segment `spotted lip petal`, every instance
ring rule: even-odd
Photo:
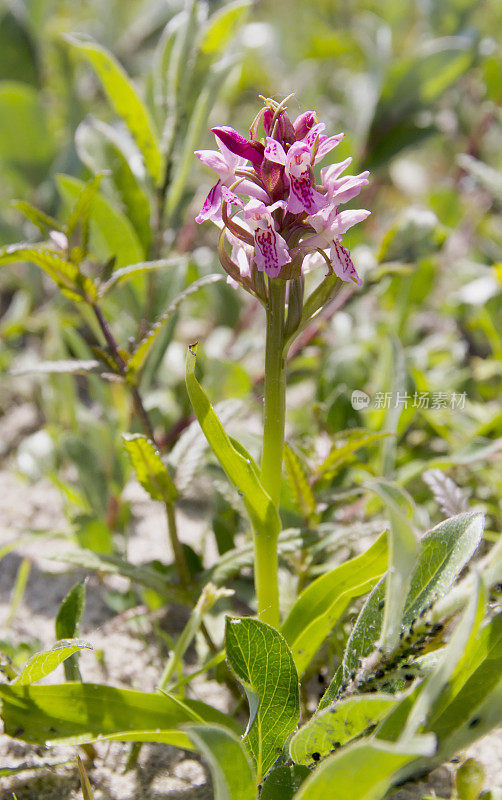
[[[336,275],[344,281],[352,281],[359,286],[363,283],[358,274],[347,249],[341,245],[339,241],[334,241],[331,246],[330,255],[333,268]]]
[[[272,212],[280,207],[284,208],[284,201],[279,201],[268,207],[255,200],[251,200],[245,207],[245,217],[254,234],[254,255],[256,266],[259,271],[264,271],[272,278],[277,277],[284,265],[292,261],[286,241],[276,230],[276,225],[272,216]]]

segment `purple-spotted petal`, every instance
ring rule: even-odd
[[[321,136],[322,132],[326,127],[324,123],[318,123],[312,127],[308,132],[304,138],[304,142],[311,148],[315,142],[316,138]]]
[[[208,220],[219,221],[221,214],[222,186],[221,181],[218,181],[210,190],[205,200],[201,210],[195,219],[198,224]]]
[[[310,171],[306,171],[300,177],[290,176],[290,191],[287,209],[291,214],[297,214],[305,212],[309,215],[314,215],[327,205],[327,201],[326,197],[314,188],[311,176]]]
[[[317,122],[317,116],[314,111],[306,111],[298,116],[293,123],[293,127],[298,140],[305,138],[311,129]]]
[[[255,262],[258,270],[266,272],[269,277],[274,278],[278,276],[283,266],[291,261],[291,257],[286,242],[280,234],[276,232],[272,224],[265,226],[261,226],[255,230]]]
[[[285,165],[287,161],[287,157],[286,153],[284,149],[280,143],[274,139],[267,137],[266,142],[267,142],[264,153],[265,158],[276,163],[283,165]]]
[[[359,286],[363,284],[350,257],[348,250],[337,241],[333,241],[330,254],[333,268],[336,275],[344,281],[353,281]]]
[[[228,203],[233,204],[238,206],[242,209],[244,209],[244,203],[238,195],[234,192],[228,189],[227,187],[223,186],[221,189],[221,193],[224,200]]]

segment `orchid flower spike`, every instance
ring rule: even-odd
[[[226,233],[226,241],[231,247],[231,253],[220,250],[220,258],[233,286],[240,282],[249,291],[253,290],[253,276],[262,271],[271,279],[287,280],[301,275],[303,260],[315,251],[321,251],[336,275],[344,281],[352,281],[359,285],[361,281],[342,237],[350,227],[365,219],[371,213],[365,209],[339,211],[339,206],[353,199],[368,182],[368,171],[354,176],[343,175],[352,158],[323,167],[316,179],[316,167],[342,140],[344,133],[329,136],[324,133],[325,125],[319,121],[314,111],[305,111],[292,122],[287,114],[286,103],[263,98],[264,104],[250,127],[250,139],[227,125],[213,128],[218,150],[196,150],[197,157],[217,174],[219,180],[210,190],[196,219],[200,223],[209,219]],[[258,137],[261,124],[265,135],[261,141]]]

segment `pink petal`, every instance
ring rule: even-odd
[[[325,196],[316,190],[313,185],[311,175],[309,169],[297,177],[290,174],[290,194],[287,209],[290,213],[295,214],[301,213],[304,211],[309,215],[315,214],[327,205],[328,202]]]
[[[278,234],[271,225],[265,228],[258,228],[255,232],[255,262],[258,270],[266,272],[269,277],[274,278],[278,276],[281,270],[282,266],[290,262],[291,258],[286,242],[280,234]]]
[[[252,141],[247,139],[234,129],[228,126],[216,127],[211,129],[217,138],[233,153],[238,156],[242,157],[251,161],[253,165],[259,168],[263,160],[263,146],[261,143]]]
[[[338,241],[333,241],[330,254],[333,268],[336,275],[344,281],[353,281],[359,286],[363,283],[358,274],[347,250]]]
[[[332,231],[334,235],[342,235],[351,227],[367,218],[371,213],[370,211],[363,209],[358,209],[356,210],[349,210],[343,211],[337,214],[332,227]]]
[[[318,149],[315,158],[315,163],[317,163],[323,159],[329,152],[337,146],[344,137],[344,132],[334,136],[322,138],[320,141]]]
[[[298,116],[293,122],[293,126],[297,139],[304,139],[317,121],[317,117],[314,111],[306,111]]]
[[[320,173],[322,185],[328,187],[330,183],[337,179],[345,169],[349,166],[352,161],[352,157],[349,157],[341,162],[332,164],[327,167],[322,168]]]
[[[228,187],[222,186],[221,192],[223,199],[228,203],[233,204],[238,206],[242,209],[244,209],[244,203],[239,196],[232,191],[227,188]]]
[[[207,220],[219,220],[221,213],[222,185],[219,180],[211,189],[206,198],[200,212],[195,219],[199,224]]]
[[[228,165],[220,152],[212,150],[200,150],[195,152],[195,154],[203,164],[207,165],[217,173],[220,178],[224,178],[228,172]]]
[[[324,123],[318,123],[312,127],[304,138],[304,142],[310,147],[312,147],[317,137],[321,135],[322,132],[326,127]]]
[[[266,141],[267,143],[264,154],[265,158],[269,160],[282,165],[286,165],[287,157],[285,151],[281,144],[274,139],[267,137]]]

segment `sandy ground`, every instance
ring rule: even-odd
[[[67,591],[83,574],[49,558],[72,546],[65,539],[45,542],[20,543],[0,564],[0,637],[16,642],[39,639],[44,648],[54,643],[54,614]],[[124,771],[129,746],[119,743],[97,745],[98,758],[88,772],[98,800],[210,800],[213,796],[207,769],[196,755],[163,745],[143,745],[136,768]],[[102,598],[106,588],[121,586],[121,578],[107,578],[104,582],[91,575],[88,585],[86,610],[80,636],[91,641],[95,649],[105,654],[101,664],[92,652],[83,652],[80,663],[84,680],[117,684],[148,690],[154,690],[162,665],[154,638],[148,628],[118,620]],[[0,780],[0,800],[12,800],[12,792],[20,800],[72,800],[82,797],[75,765],[75,748],[35,748],[2,736],[0,740],[0,766],[53,764],[67,760],[67,765],[28,771]],[[69,527],[62,510],[60,494],[50,482],[42,480],[30,484],[16,476],[14,471],[0,471],[0,547],[35,529],[65,531]],[[131,486],[130,493],[136,522],[129,546],[129,559],[137,564],[153,558],[166,558],[167,542],[164,520],[160,506],[150,501],[140,486]],[[484,764],[487,774],[486,788],[502,784],[502,735],[491,734],[468,751]],[[405,786],[392,795],[393,800],[418,800],[434,791],[438,797],[450,797],[452,766],[446,765],[433,773],[427,781]],[[25,556],[32,562],[29,582],[21,604],[7,629],[5,623],[9,614],[12,587],[19,565]],[[224,689],[214,681],[196,680],[194,684],[195,696],[225,710],[229,701]],[[180,513],[180,528],[186,542],[199,541],[205,530],[202,520]],[[168,628],[179,629],[181,619],[178,613],[167,621]],[[215,559],[209,540],[206,560]],[[49,679],[62,679],[60,667]]]

